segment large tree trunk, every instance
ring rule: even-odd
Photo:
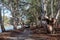
[[[42,7],[41,11],[42,9],[41,14],[41,18],[43,19],[46,14],[47,16],[47,7],[46,9],[47,5],[47,1],[45,0],[41,0],[41,9]]]
[[[5,31],[4,24],[2,18],[1,11],[1,7],[0,10],[0,22],[1,28],[3,32]]]

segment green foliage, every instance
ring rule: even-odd
[[[30,20],[30,22],[34,22],[35,19],[33,15],[30,13],[31,14],[27,14],[28,20]]]
[[[13,9],[13,13],[12,14],[14,17],[14,12],[16,17],[20,17],[19,13],[21,12],[17,11],[18,10],[20,9],[17,7],[21,7],[21,8],[23,12],[23,13],[27,12],[26,15],[27,13],[26,17],[27,15],[28,20],[30,20],[30,22],[37,22],[38,20],[39,15],[40,17],[41,11],[41,0],[26,0],[27,3],[31,3],[31,4],[30,8],[26,11],[24,10],[26,10],[26,6],[18,6],[22,3],[16,3],[19,1],[17,0],[13,0],[14,2],[10,5],[14,5],[10,7],[14,8]],[[52,0],[46,0],[47,2],[47,13],[50,18],[51,12],[51,2]],[[58,6],[57,8],[58,3],[57,5],[58,1],[59,0],[53,0],[54,1],[53,4],[53,9],[54,17],[57,13],[57,10]],[[3,3],[8,3],[8,1],[6,0],[1,0],[5,2]],[[28,5],[24,3],[23,3],[24,5]],[[16,4],[14,4],[15,2]],[[16,7],[14,6],[16,5]],[[15,7],[15,11],[14,9]],[[12,0],[11,1],[12,3]],[[17,10],[16,11],[16,9],[17,9]],[[6,20],[5,19],[5,21],[6,21]]]
[[[31,2],[32,4],[28,11],[27,11],[28,12],[28,18],[30,20],[30,22],[36,22],[38,20],[38,16],[40,16],[40,7],[37,5],[37,3],[40,4],[40,2],[37,2],[37,0],[33,0]],[[39,1],[39,0],[38,1]]]

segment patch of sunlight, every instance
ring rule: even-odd
[[[4,27],[6,31],[13,30],[14,30],[14,26],[12,25],[7,25],[9,26],[4,26]]]
[[[17,29],[21,29],[22,27],[23,26],[19,25],[18,24]]]

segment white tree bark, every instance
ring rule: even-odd
[[[60,11],[59,9],[55,19],[58,19]]]
[[[53,14],[53,0],[51,0],[51,18],[54,17]]]

